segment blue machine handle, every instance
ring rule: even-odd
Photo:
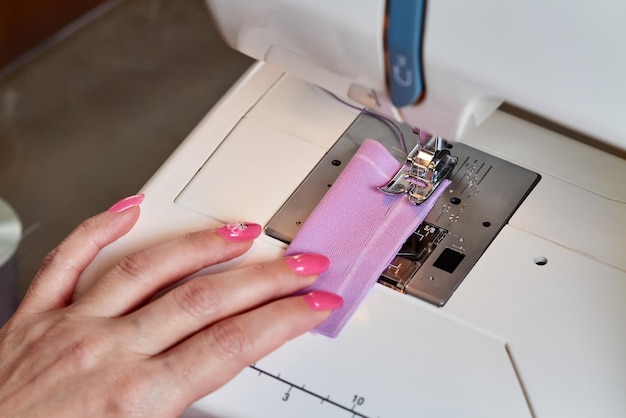
[[[422,39],[425,11],[425,0],[388,0],[388,15],[387,44],[390,94],[392,102],[397,108],[413,104],[420,98],[424,89],[421,63]]]

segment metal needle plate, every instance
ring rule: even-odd
[[[381,273],[380,283],[439,306],[444,305],[483,253],[541,177],[535,173],[461,143],[448,144],[452,154],[458,158],[458,164],[449,176],[452,182],[427,217],[425,221],[411,236],[386,270]],[[379,120],[364,114],[359,116],[270,221],[266,227],[267,234],[287,243],[294,237],[300,227],[365,139],[370,138],[378,140],[402,163],[406,158],[392,129]],[[402,130],[410,148],[417,142],[417,136],[407,127],[403,125]]]

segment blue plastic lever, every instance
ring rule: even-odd
[[[421,59],[423,25],[424,23],[425,0],[389,0],[388,7],[387,48],[388,55],[389,81],[390,94],[392,102],[397,108],[413,104],[420,98],[424,88],[423,83]]]

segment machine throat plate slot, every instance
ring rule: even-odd
[[[452,182],[424,221],[409,238],[389,265],[381,275],[379,283],[406,294],[417,297],[440,307],[446,303],[477,261],[541,177],[536,173],[461,143],[449,144],[451,154],[458,157],[458,163],[449,176]],[[399,146],[394,132],[386,123],[362,113],[328,152],[279,210],[266,226],[267,234],[286,243],[290,242],[300,227],[365,139],[372,138],[382,143],[403,164],[406,156]],[[409,150],[419,139],[408,126],[401,126]]]

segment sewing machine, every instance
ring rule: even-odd
[[[427,144],[433,153],[445,149],[459,159],[448,176],[453,183],[397,257],[413,262],[411,270],[400,271],[391,264],[337,339],[305,334],[243,371],[234,381],[190,407],[185,417],[366,417],[370,418],[429,417],[621,417],[626,415],[626,196],[626,120],[624,113],[626,58],[624,49],[610,46],[626,36],[622,18],[626,9],[620,2],[503,2],[488,0],[419,2],[345,0],[289,1],[208,0],[209,5],[228,44],[260,60],[239,80],[142,189],[146,195],[140,220],[128,236],[106,249],[80,282],[86,287],[95,272],[130,252],[186,232],[246,219],[266,225],[266,232],[247,255],[220,268],[277,258],[363,139],[378,139],[403,163],[402,139],[410,149],[422,140],[415,126],[444,138]],[[497,109],[503,100],[591,137],[591,146]]]

